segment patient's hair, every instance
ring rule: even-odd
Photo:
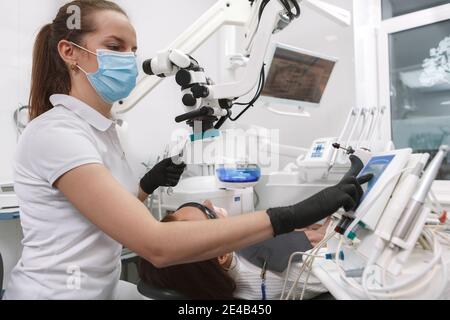
[[[174,290],[186,298],[195,300],[199,299],[208,300],[226,300],[233,299],[233,293],[236,288],[236,285],[233,279],[221,266],[216,258],[205,261],[185,264],[172,266],[158,269],[151,263],[141,257],[139,265],[139,273],[141,280],[147,284],[157,288]],[[178,223],[178,221],[173,214],[168,214],[161,222]]]

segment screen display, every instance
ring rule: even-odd
[[[388,155],[384,156],[379,156],[373,157],[360,173],[359,176],[362,176],[368,174],[373,174],[374,176],[368,183],[362,186],[364,190],[364,195],[361,201],[368,195],[371,190],[375,185],[386,169],[395,157],[395,155]]]
[[[321,143],[319,142],[314,146],[313,151],[311,155],[311,158],[322,158],[325,150],[325,143]]]
[[[264,96],[319,104],[336,62],[329,60],[291,50],[278,47],[275,52],[262,94]]]

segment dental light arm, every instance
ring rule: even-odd
[[[196,60],[187,54],[184,54],[178,50],[168,50],[158,53],[157,57],[145,61],[143,67],[145,72],[150,75],[156,75],[163,78],[176,74],[176,80],[182,89],[184,106],[186,113],[176,117],[176,122],[185,122],[193,128],[194,133],[193,140],[205,138],[202,134],[213,129],[219,129],[227,119],[236,120],[239,116],[233,119],[231,109],[235,100],[245,95],[258,85],[257,93],[249,105],[253,104],[259,96],[264,84],[264,71],[262,71],[266,54],[272,35],[288,26],[291,22],[300,16],[300,8],[297,0],[263,0],[250,2],[257,13],[257,26],[254,33],[249,35],[249,46],[251,50],[245,54],[250,57],[245,70],[245,76],[238,81],[215,85],[207,76]],[[253,12],[251,21],[255,20]]]
[[[252,14],[253,10],[249,2],[241,0],[220,0],[206,12],[167,47],[165,51],[176,49],[187,54],[191,54],[212,36],[220,27],[228,25],[233,26],[245,26],[248,21],[248,17]],[[128,98],[116,104],[114,108],[117,113],[126,113],[132,109],[164,79],[156,76],[146,76],[141,79],[136,88]]]

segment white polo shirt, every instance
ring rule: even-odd
[[[29,124],[21,137],[16,155],[14,170],[15,190],[19,199],[21,220],[24,235],[22,257],[13,270],[5,292],[5,299],[114,299],[121,270],[120,258],[122,246],[99,229],[83,216],[53,184],[57,179],[70,170],[85,164],[103,164],[120,183],[130,192],[137,195],[138,181],[128,164],[117,134],[115,121],[105,117],[89,106],[79,100],[67,95],[53,95],[50,100],[54,108],[35,119]]]

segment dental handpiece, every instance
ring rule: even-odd
[[[177,155],[171,157],[172,162],[176,165],[182,164],[183,160],[184,152],[184,150],[186,146],[188,141],[186,140],[183,145],[180,151]],[[169,187],[167,190],[167,195],[172,196],[174,192],[173,189],[173,187]]]
[[[402,217],[394,232],[394,236],[390,245],[391,248],[400,248],[402,243],[408,242],[408,238],[415,225],[428,194],[444,160],[449,150],[448,146],[444,145],[439,148],[439,151],[426,170],[418,186],[418,188],[409,201],[401,216]]]
[[[379,222],[376,230],[376,234],[385,240],[390,241],[393,233],[401,217],[402,212],[406,207],[410,199],[415,192],[419,183],[423,171],[429,159],[430,155],[428,154],[423,154],[421,155],[413,155],[413,157],[408,164],[410,167],[411,162],[415,164],[412,170],[408,173],[404,173],[405,177],[402,177],[397,186]]]

